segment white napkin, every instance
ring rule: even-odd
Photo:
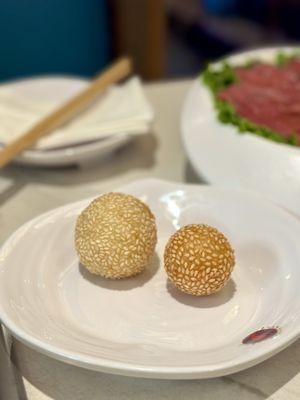
[[[141,82],[136,76],[121,85],[112,86],[108,89],[93,103],[71,121],[47,136],[41,139],[36,143],[35,148],[46,150],[53,148],[70,146],[90,141],[102,139],[111,135],[123,133],[130,134],[142,134],[148,132],[154,116],[152,108],[144,94]],[[22,96],[7,84],[5,87],[0,88],[0,142],[7,143],[22,135],[24,132],[57,107],[60,106],[61,102],[48,101],[45,99],[41,102],[31,99],[27,96]]]

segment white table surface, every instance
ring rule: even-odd
[[[146,86],[146,93],[155,110],[156,116],[152,134],[137,138],[108,159],[84,167],[54,170],[22,168],[11,166],[0,172],[0,244],[8,237],[15,229],[28,220],[42,212],[61,205],[95,195],[116,188],[120,185],[139,178],[152,176],[180,182],[194,182],[198,181],[187,161],[181,144],[179,120],[181,107],[190,82],[189,81],[159,83]],[[98,373],[71,366],[47,357],[15,341],[13,346],[15,363],[18,371],[15,375],[19,380],[20,398],[31,400],[69,400],[160,399],[243,400],[262,399],[293,400],[300,399],[300,340],[276,356],[257,366],[237,374],[217,379],[186,381],[169,381],[131,378]],[[16,392],[12,387],[13,378],[4,350],[0,344],[0,400],[17,400]]]

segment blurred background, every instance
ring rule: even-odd
[[[0,73],[0,80],[4,81],[32,75],[49,74],[67,74],[91,77],[119,55],[128,54],[133,57],[136,71],[146,80],[189,77],[196,75],[204,64],[229,52],[250,48],[275,44],[296,44],[300,37],[300,0],[128,0],[53,0],[49,1],[33,0],[0,0],[0,50],[1,54]]]

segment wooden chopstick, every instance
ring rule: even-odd
[[[112,84],[124,78],[130,74],[132,69],[132,64],[130,58],[122,58],[114,63],[95,78],[88,87],[69,100],[53,112],[44,118],[20,137],[7,145],[4,149],[0,151],[0,168],[1,168],[10,162],[14,157],[33,144],[40,138],[49,134],[56,128],[72,119],[77,113],[95,99],[98,94]]]

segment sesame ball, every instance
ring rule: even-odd
[[[166,246],[164,254],[164,259],[165,269],[170,280],[175,284],[177,288],[186,293],[198,296],[209,295],[214,293],[223,288],[229,279],[235,263],[234,252],[227,238],[218,230],[210,226],[202,224],[191,224],[183,227],[171,236]]]
[[[78,217],[75,229],[75,247],[81,263],[92,273],[108,278],[118,279],[133,276],[141,272],[146,266],[155,249],[157,238],[155,219],[148,206],[138,199],[132,196],[121,193],[107,193],[95,199]]]

